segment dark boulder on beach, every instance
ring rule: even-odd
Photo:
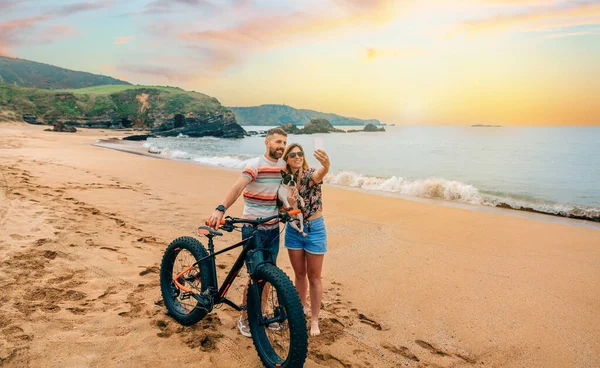
[[[62,122],[58,121],[60,122],[55,122],[53,125],[53,129],[45,129],[45,131],[62,132],[66,132],[73,133],[77,131],[77,129],[75,127],[71,126],[67,126]]]

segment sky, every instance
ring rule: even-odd
[[[455,125],[484,124],[519,125],[600,125],[600,1],[526,0],[289,0],[180,0],[80,1],[0,0],[0,55],[22,58],[77,70],[112,76],[135,84],[175,86],[215,96],[224,106],[253,106],[263,104],[281,104],[366,119],[374,118],[388,124]]]

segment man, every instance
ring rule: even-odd
[[[243,192],[244,204],[243,217],[249,219],[269,217],[277,214],[277,192],[281,179],[281,171],[286,169],[286,163],[281,159],[287,143],[287,133],[279,127],[268,130],[265,141],[266,151],[264,155],[250,161],[235,184],[219,206],[215,210],[208,220],[209,226],[216,229],[224,216],[226,210],[231,207]],[[270,248],[275,263],[279,249],[279,222],[276,220],[259,227],[257,235],[261,243]],[[242,336],[251,337],[246,310],[241,313],[238,327]],[[242,227],[242,240],[250,237],[251,227]],[[246,304],[247,284],[243,294],[243,304]]]

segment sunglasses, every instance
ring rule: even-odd
[[[293,152],[288,155],[288,157],[293,159],[294,158],[297,156],[300,157],[304,157],[304,152],[300,151],[298,152]]]

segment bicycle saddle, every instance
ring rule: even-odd
[[[220,232],[216,231],[213,229],[207,226],[199,226],[197,230],[198,235],[203,235],[211,237],[214,236],[221,236],[224,235]]]

